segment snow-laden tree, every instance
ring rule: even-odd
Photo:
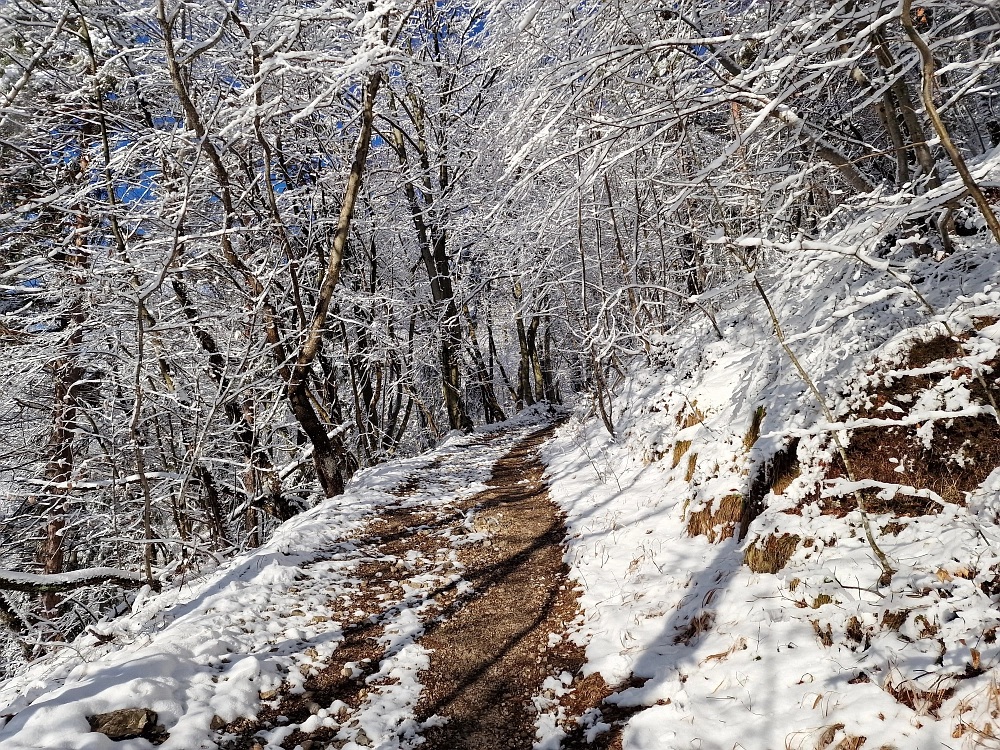
[[[262,541],[273,527],[312,502],[339,494],[356,469],[434,445],[450,430],[503,420],[528,405],[581,394],[613,433],[613,396],[635,362],[666,361],[676,336],[692,326],[723,339],[727,313],[752,315],[768,333],[781,330],[767,297],[795,253],[837,231],[856,240],[860,273],[896,273],[908,259],[952,253],[956,234],[998,230],[977,159],[1000,142],[995,106],[997,23],[995,11],[976,4],[862,1],[761,3],[522,0],[358,0],[261,2],[53,0],[0,7],[0,450],[3,485],[0,615],[29,652],[125,602],[123,588],[170,578]]]

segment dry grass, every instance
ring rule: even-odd
[[[846,735],[834,746],[837,737],[845,728],[845,724],[837,723],[815,730],[799,732],[795,732],[787,737],[785,741],[785,750],[857,750],[863,746],[867,738],[863,736]],[[886,750],[884,747],[879,750]]]
[[[705,415],[697,406],[697,399],[679,413],[676,420],[679,428],[684,429],[691,427],[704,421]]]
[[[713,500],[702,510],[688,514],[687,533],[693,537],[699,535],[705,536],[713,543],[733,537],[743,514],[743,497],[739,494],[730,494],[720,500]]]
[[[695,472],[698,456],[697,452],[688,456],[688,463],[685,475],[685,481],[690,482],[693,478]]]
[[[679,441],[675,444],[673,449],[672,468],[676,468],[680,463],[681,460],[691,446],[691,441]]]
[[[857,750],[863,746],[867,739],[865,736],[859,736],[847,735],[833,750]]]
[[[815,746],[815,750],[826,750],[833,742],[838,732],[843,729],[845,725],[838,723],[825,728],[817,739]]]
[[[794,438],[765,461],[757,465],[753,479],[750,484],[748,499],[744,504],[740,530],[740,541],[744,539],[751,524],[764,510],[767,504],[767,494],[772,491],[776,496],[782,494],[800,473],[800,469],[797,454],[799,439]]]
[[[954,687],[945,685],[944,679],[938,681],[930,690],[923,690],[912,681],[901,679],[896,683],[892,683],[892,675],[888,674],[882,689],[900,703],[909,707],[921,716],[931,716],[936,719],[940,718],[938,712],[943,703],[951,697],[955,691]]]
[[[887,611],[883,613],[881,621],[882,628],[898,632],[909,616],[910,610]]]
[[[689,645],[703,633],[709,631],[714,624],[715,616],[713,612],[707,610],[703,610],[691,618],[686,626],[676,628],[678,631],[674,638],[674,644],[680,644]]]
[[[825,630],[823,629],[818,620],[813,620],[811,623],[816,634],[823,646],[827,648],[832,647],[834,642],[832,632],[832,628],[830,624],[827,624]]]
[[[994,676],[986,687],[960,700],[954,712],[957,722],[952,732],[952,737],[957,739],[969,734],[965,747],[976,748],[1000,748],[1000,737],[995,733],[1000,727],[993,724],[1000,718],[1000,684]],[[971,720],[966,720],[965,713],[975,713]]]
[[[755,411],[749,428],[743,440],[743,444],[746,449],[750,450],[760,437],[761,427],[763,419],[766,414],[766,410],[763,406],[759,406]]]
[[[940,628],[936,621],[932,622],[928,620],[926,616],[921,614],[915,617],[914,624],[920,624],[920,629],[918,633],[918,638],[932,638],[938,634]]]
[[[796,478],[801,475],[801,470],[797,461],[787,469],[781,473],[774,476],[771,482],[771,490],[776,495],[782,495]]]
[[[774,574],[782,570],[796,549],[801,539],[798,535],[785,534],[778,536],[771,534],[762,540],[758,539],[748,546],[744,554],[744,562],[753,572]]]
[[[845,630],[847,638],[856,643],[860,644],[864,642],[865,638],[865,633],[861,622],[857,616],[852,616],[848,621]]]
[[[733,644],[729,649],[723,652],[712,654],[707,657],[700,662],[701,665],[712,662],[721,662],[726,660],[729,656],[738,651],[745,650],[748,648],[746,638],[740,637]]]

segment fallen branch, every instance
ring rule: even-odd
[[[804,437],[832,432],[849,431],[869,427],[890,427],[919,426],[927,423],[962,418],[973,418],[983,416],[991,416],[996,417],[997,413],[990,405],[974,405],[957,411],[936,410],[919,412],[907,415],[899,419],[863,418],[841,422],[830,421],[807,428],[796,428],[771,432],[761,436],[765,438]]]
[[[870,479],[863,479],[854,482],[838,480],[823,489],[820,496],[824,498],[834,497],[866,489],[877,489],[879,498],[885,501],[891,500],[898,494],[928,499],[942,506],[947,506],[948,502],[938,494],[927,488],[917,488],[907,485],[888,483]]]
[[[147,583],[146,579],[141,573],[112,568],[92,568],[65,573],[40,575],[11,571],[0,571],[0,590],[9,590],[30,593],[51,593],[67,591],[82,587],[110,583],[123,588],[136,588]]]

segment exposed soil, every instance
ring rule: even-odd
[[[535,738],[532,697],[540,693],[543,679],[566,672],[576,675],[583,663],[582,648],[549,648],[549,633],[558,633],[577,615],[576,595],[567,584],[562,542],[565,534],[561,514],[549,497],[542,478],[543,470],[536,448],[553,432],[551,428],[532,434],[495,465],[489,489],[470,499],[467,507],[478,507],[482,525],[493,530],[490,545],[459,554],[466,567],[464,577],[476,588],[476,594],[445,609],[442,620],[429,627],[421,643],[433,651],[430,670],[424,676],[425,693],[418,708],[421,721],[434,714],[449,718],[448,723],[425,732],[428,750],[497,748],[530,749]]]
[[[853,430],[846,450],[857,479],[871,479],[887,484],[900,484],[931,490],[948,502],[964,505],[968,494],[982,483],[1000,463],[1000,427],[991,415],[937,420],[932,427],[932,441],[925,442],[926,426],[920,424],[864,427]],[[1000,361],[994,359],[983,361],[979,375],[957,359],[964,353],[959,341],[969,340],[969,333],[954,338],[942,335],[914,343],[909,350],[905,366],[894,370],[867,391],[868,404],[849,416],[853,418],[902,419],[909,415],[914,404],[925,392],[943,384],[966,388],[971,404],[986,405],[990,399],[983,385],[985,381],[993,399],[1000,398]],[[885,500],[877,489],[861,490],[868,512],[873,515],[886,514],[900,518],[939,514],[943,506],[929,498],[899,493]],[[818,488],[795,507],[784,512],[799,514],[803,505],[819,500],[822,514],[842,517],[858,507],[853,494],[820,499]],[[846,477],[847,472],[838,456],[825,470],[827,480]],[[974,320],[976,330],[996,323],[996,318],[986,317]]]

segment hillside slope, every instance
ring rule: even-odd
[[[1000,746],[1000,648],[996,635],[1000,620],[1000,428],[983,383],[996,399],[1000,334],[1000,276],[991,243],[974,237],[950,255],[930,252],[917,241],[882,243],[867,221],[827,243],[800,243],[798,259],[779,276],[761,277],[787,342],[829,407],[833,424],[779,342],[753,282],[718,315],[723,341],[697,325],[658,341],[650,364],[631,373],[612,406],[618,435],[611,437],[592,412],[567,424],[547,447],[552,496],[568,513],[569,556],[587,617],[574,636],[588,647],[586,673],[598,673],[608,685],[631,685],[582,717],[596,742],[633,749],[923,748]],[[549,708],[550,748],[579,724],[568,699]],[[875,542],[894,570],[889,583],[866,536],[855,492],[860,492]],[[856,481],[851,482],[833,437],[839,437]],[[632,706],[628,723],[608,721]],[[882,257],[864,256],[878,246]]]

